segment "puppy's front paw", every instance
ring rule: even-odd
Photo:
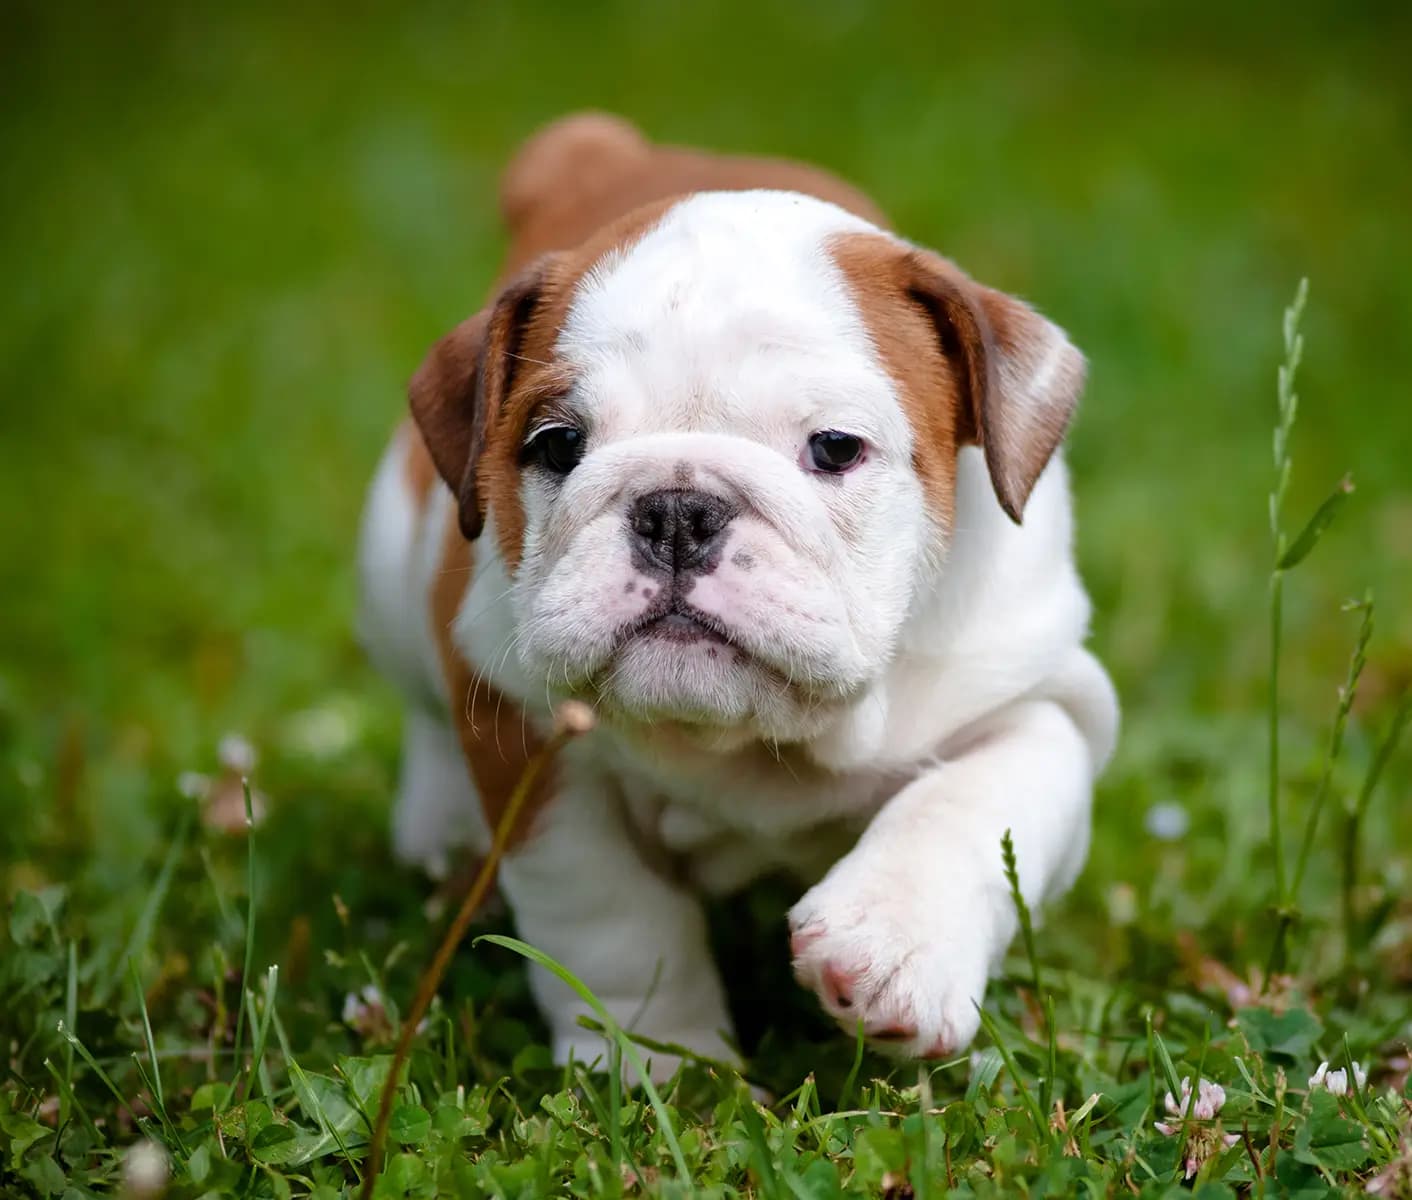
[[[955,876],[943,887],[897,878],[845,860],[824,880],[804,896],[789,914],[794,972],[800,983],[816,992],[824,1009],[851,1035],[860,1022],[874,1048],[899,1056],[932,1059],[949,1057],[965,1048],[976,1035],[989,965],[996,951],[994,899],[981,884],[968,888]]]

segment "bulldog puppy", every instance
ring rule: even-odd
[[[412,423],[398,432],[374,480],[361,538],[362,633],[373,657],[407,694],[404,758],[395,822],[396,853],[438,875],[457,845],[485,850],[528,755],[547,738],[554,703],[576,697],[597,710],[598,728],[563,751],[519,824],[499,878],[521,936],[571,969],[633,1030],[713,1057],[731,1056],[730,1019],[707,943],[701,900],[783,867],[811,885],[789,915],[794,972],[840,1025],[904,1056],[951,1056],[974,1037],[982,994],[1017,925],[1002,869],[1001,836],[1012,831],[1023,895],[1033,907],[1069,887],[1086,856],[1092,784],[1114,745],[1118,708],[1108,678],[1083,645],[1090,608],[1072,560],[1070,499],[1059,446],[1084,381],[1084,361],[1062,331],[1022,302],[977,283],[950,262],[891,233],[870,201],[829,175],[803,166],[657,147],[616,118],[578,114],[539,132],[509,166],[501,198],[511,240],[507,272],[486,307],[436,342],[410,384]],[[575,1023],[584,1005],[548,973],[533,979],[559,1058],[597,1059],[602,1042]]]

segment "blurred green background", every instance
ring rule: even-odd
[[[349,714],[362,765],[335,778],[312,770],[286,790],[379,815],[393,768],[397,707],[351,640],[353,538],[364,488],[424,347],[482,301],[502,248],[494,202],[497,172],[520,139],[560,112],[588,105],[628,114],[659,139],[814,159],[870,189],[906,235],[939,248],[987,282],[1023,295],[1068,329],[1093,363],[1072,443],[1081,558],[1096,601],[1095,640],[1126,701],[1125,747],[1100,813],[1099,865],[1123,861],[1134,802],[1154,793],[1152,763],[1204,744],[1218,806],[1248,799],[1258,824],[1259,710],[1265,659],[1266,515],[1280,314],[1302,274],[1312,279],[1289,523],[1297,526],[1346,468],[1358,481],[1356,499],[1290,586],[1286,704],[1307,733],[1290,760],[1297,770],[1319,741],[1354,629],[1338,602],[1371,586],[1381,607],[1366,693],[1373,710],[1412,673],[1412,336],[1412,88],[1406,6],[1064,5],[652,3],[6,6],[3,58],[0,344],[0,729],[8,749],[0,851],[34,866],[65,821],[102,829],[107,851],[149,850],[178,769],[210,765],[215,736],[233,726],[268,746],[310,705]]]

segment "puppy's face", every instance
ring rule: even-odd
[[[789,193],[706,193],[628,219],[582,250],[542,262],[437,349],[413,383],[413,406],[435,458],[460,495],[463,529],[473,537],[489,514],[512,577],[519,655],[531,677],[628,720],[682,722],[779,740],[804,738],[885,669],[919,587],[941,560],[952,508],[955,453],[964,441],[984,441],[1000,501],[1018,518],[1028,491],[1060,436],[1077,390],[1081,361],[1060,333],[1021,305],[977,287],[948,264],[916,252],[831,205]]]

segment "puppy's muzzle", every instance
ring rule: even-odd
[[[718,565],[727,527],[738,511],[737,506],[720,496],[693,489],[663,489],[640,496],[629,510],[628,535],[638,569],[652,572],[708,574]]]

